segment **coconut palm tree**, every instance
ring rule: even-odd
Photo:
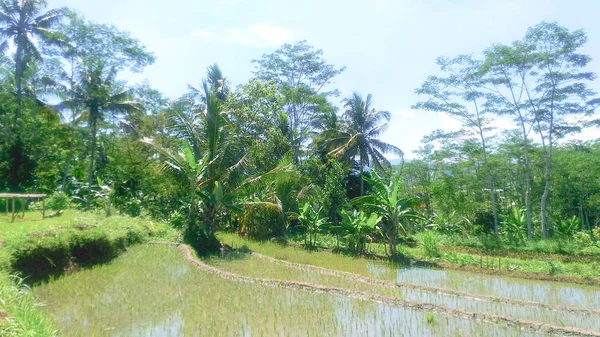
[[[81,109],[83,118],[86,118],[91,135],[91,142],[89,150],[90,156],[90,162],[88,176],[88,192],[86,206],[89,210],[91,206],[92,196],[92,188],[94,180],[95,170],[95,160],[97,144],[97,136],[100,125],[108,115],[114,116],[120,114],[137,112],[141,110],[140,106],[134,101],[131,98],[129,90],[123,89],[116,79],[118,69],[114,66],[109,66],[101,60],[90,60],[79,66],[77,70],[77,82],[71,97],[57,105],[56,108],[60,110],[73,109]]]
[[[383,142],[379,138],[388,128],[388,123],[391,116],[388,111],[377,111],[372,106],[373,102],[371,93],[367,97],[365,101],[359,93],[354,93],[353,96],[344,100],[344,106],[345,110],[343,115],[346,123],[346,129],[337,136],[329,140],[334,148],[329,154],[337,158],[354,159],[358,158],[361,176],[364,172],[365,167],[374,167],[379,169],[390,168],[391,166],[390,162],[384,157],[383,153],[390,153],[403,156],[403,152],[396,146]],[[361,195],[364,195],[364,182],[361,178]]]
[[[21,113],[22,89],[23,76],[27,60],[40,61],[42,57],[36,42],[46,43],[50,44],[57,43],[56,34],[52,31],[52,27],[64,17],[67,12],[65,8],[55,9],[42,13],[43,9],[47,6],[47,0],[2,0],[0,3],[0,38],[5,39],[0,45],[0,53],[5,53],[12,46],[16,47],[15,58],[15,78],[18,107],[14,120],[18,119]]]

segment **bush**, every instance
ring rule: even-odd
[[[589,247],[593,245],[593,242],[589,234],[588,234],[584,232],[578,232],[573,235],[574,240],[581,246],[584,247]]]
[[[426,256],[432,258],[440,256],[439,248],[442,240],[442,236],[438,233],[433,231],[428,231],[419,236],[419,240],[422,247]]]
[[[180,210],[174,210],[170,215],[168,219],[168,223],[174,228],[181,229],[185,227],[187,223],[188,219],[184,212],[178,211]]]
[[[240,233],[245,234],[254,239],[263,240],[283,236],[285,229],[285,217],[281,209],[274,204],[270,203],[260,203],[249,203],[244,206],[244,213],[239,217],[240,229]]]
[[[598,227],[594,229],[593,228],[592,232],[594,236],[597,241],[600,241],[600,227]]]
[[[70,204],[70,199],[68,195],[63,192],[59,191],[55,192],[51,195],[51,196],[47,198],[45,202],[46,206],[49,210],[60,211],[58,210],[63,210],[69,208]]]

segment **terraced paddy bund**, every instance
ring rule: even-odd
[[[447,289],[470,293],[476,295],[485,295],[525,301],[530,301],[553,305],[567,306],[600,310],[600,288],[596,287],[546,281],[530,280],[490,275],[484,275],[452,270],[442,270],[394,265],[390,263],[336,254],[324,251],[307,251],[301,248],[289,246],[268,242],[260,243],[245,239],[233,234],[222,233],[218,236],[224,242],[235,248],[243,248],[282,260],[296,263],[312,265],[329,269],[353,273],[372,278],[400,283],[414,284]],[[560,324],[560,320],[555,323]]]
[[[249,282],[243,279],[227,279],[216,273],[208,272],[187,260],[180,249],[170,246],[154,246],[142,245],[131,248],[125,255],[109,264],[63,277],[34,289],[38,298],[47,304],[46,309],[56,322],[62,336],[544,336],[544,334],[522,330],[517,327],[391,305],[319,291],[309,291],[310,287],[286,287],[266,282]]]
[[[600,331],[600,311],[587,311],[574,308],[562,308],[554,306],[545,306],[527,302],[509,301],[499,297],[491,297],[466,294],[460,294],[442,289],[437,289],[384,282],[367,278],[362,278],[357,275],[347,275],[329,270],[289,263],[256,254],[232,252],[227,254],[221,258],[209,258],[206,262],[222,270],[237,274],[259,278],[266,278],[296,281],[327,286],[338,287],[377,295],[398,297],[411,301],[428,303],[453,309],[460,309],[476,313],[487,313],[560,326],[575,327],[593,331]]]

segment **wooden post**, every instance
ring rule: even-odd
[[[26,204],[28,199],[24,198],[23,197],[22,202],[23,202],[21,206],[21,208],[22,214],[21,219],[23,219],[25,215],[25,204]]]
[[[45,198],[42,198],[42,216],[44,220],[45,218]]]
[[[8,217],[9,213],[9,199],[7,198],[5,199],[3,200],[5,200],[6,214]]]
[[[14,222],[15,216],[15,198],[11,198],[12,200],[12,217],[11,222]]]

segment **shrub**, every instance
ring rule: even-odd
[[[563,218],[556,219],[556,228],[559,234],[565,236],[570,236],[574,234],[580,226],[581,222],[579,218],[576,216],[574,216],[568,219],[561,219]]]
[[[279,237],[283,235],[285,231],[285,217],[280,206],[274,203],[262,202],[252,202],[244,205],[244,213],[239,217],[240,233],[245,234],[254,239],[261,240],[269,239],[273,237]]]
[[[185,236],[185,240],[198,254],[202,256],[216,252],[218,252],[221,247],[220,241],[214,236],[200,229],[194,232],[186,229]]]
[[[598,227],[594,229],[593,228],[592,232],[596,240],[600,241],[600,227]]]
[[[69,208],[70,204],[70,199],[68,195],[61,191],[56,191],[58,192],[54,192],[51,196],[47,198],[45,202],[46,206],[49,210],[60,211],[58,210],[63,210]]]
[[[581,246],[584,247],[589,247],[593,245],[593,242],[589,234],[588,234],[584,232],[578,232],[573,235],[574,240]]]
[[[442,238],[442,237],[439,233],[432,231],[427,231],[422,234],[419,238],[425,254],[428,257],[440,257],[439,248]]]
[[[175,210],[175,211],[171,213],[169,217],[168,222],[173,228],[181,229],[185,227],[187,223],[188,219],[188,218],[184,213],[177,210]]]

